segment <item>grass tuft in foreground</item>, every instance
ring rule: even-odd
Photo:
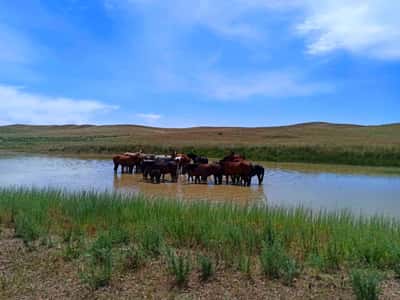
[[[378,300],[381,291],[380,288],[380,284],[382,280],[382,274],[381,274],[375,270],[362,270],[358,269],[351,272],[351,279],[353,290],[356,296],[357,300]]]

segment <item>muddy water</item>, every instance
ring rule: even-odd
[[[309,207],[316,210],[330,210],[347,209],[357,214],[382,214],[400,217],[400,170],[395,169],[308,165],[300,164],[266,164],[266,174],[263,185],[259,186],[255,177],[250,188],[226,185],[214,186],[210,178],[209,184],[190,184],[182,176],[178,183],[167,182],[158,185],[144,182],[141,175],[114,174],[111,160],[56,157],[30,155],[0,154],[0,187],[8,187],[12,186],[61,188],[70,191],[92,190],[99,191],[118,191],[126,193],[142,193],[153,196],[161,196],[188,200],[223,201],[246,204],[253,204],[264,203],[283,206],[300,206]]]

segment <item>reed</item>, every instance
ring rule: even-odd
[[[0,190],[0,215],[1,225],[14,227],[18,236],[28,243],[43,237],[56,236],[70,244],[66,256],[72,259],[78,257],[77,251],[81,248],[81,239],[92,240],[104,235],[113,247],[132,243],[139,246],[145,256],[159,256],[165,247],[192,250],[234,262],[238,253],[244,257],[256,257],[262,255],[267,245],[278,245],[289,259],[304,264],[311,261],[318,262],[319,267],[327,271],[350,267],[393,269],[398,267],[400,254],[400,221],[379,216],[371,217],[355,216],[346,211],[331,213],[322,211],[317,213],[301,207],[296,208],[240,206],[229,204],[212,204],[204,202],[184,202],[168,199],[148,198],[144,196],[129,196],[120,194],[87,192],[72,193],[56,190],[48,190],[5,188]],[[291,273],[294,264],[282,262]]]

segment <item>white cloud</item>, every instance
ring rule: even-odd
[[[197,82],[201,82],[200,87],[202,91],[212,98],[223,101],[240,100],[255,96],[272,97],[279,97],[308,96],[318,93],[330,92],[333,88],[330,84],[324,83],[310,83],[303,80],[290,72],[269,72],[233,77],[214,73],[206,74]]]
[[[390,59],[400,59],[400,20],[399,15],[400,5],[400,1],[384,0],[328,0],[326,1],[305,1],[305,21],[297,26],[298,32],[308,38],[308,53],[313,54],[322,54],[341,49],[349,51],[353,53],[367,55],[375,58]]]
[[[112,3],[127,3],[136,7],[147,9],[145,15],[157,15],[171,24],[173,29],[189,29],[194,26],[202,26],[221,36],[239,41],[243,40],[271,42],[271,35],[270,28],[257,17],[262,16],[264,20],[274,17],[281,16],[288,11],[292,13],[288,21],[288,26],[294,26],[297,32],[307,39],[307,53],[312,54],[324,54],[340,49],[380,59],[400,59],[400,1],[392,0],[277,0],[176,0],[167,1],[159,0],[127,0],[123,1],[105,0],[108,6]]]
[[[101,102],[93,100],[81,100],[58,97],[53,97],[32,93],[25,92],[22,88],[0,85],[0,113],[3,124],[13,124],[17,123],[30,124],[73,124],[96,123],[95,117],[96,115],[109,112],[118,108],[118,107],[105,104]]]
[[[159,120],[162,116],[158,114],[148,113],[139,113],[135,116],[148,123],[153,123]]]

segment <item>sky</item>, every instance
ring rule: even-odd
[[[128,0],[0,0],[0,125],[13,124],[135,124],[165,127],[217,126],[273,126],[316,121],[363,124],[368,125],[400,122],[400,1],[394,0]]]

